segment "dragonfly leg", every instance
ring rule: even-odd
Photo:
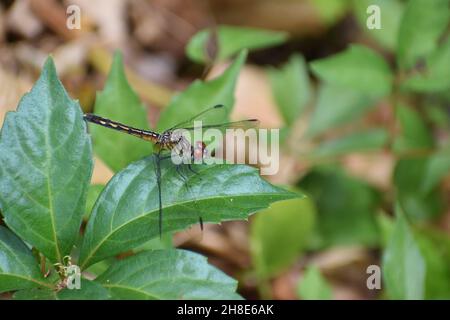
[[[192,164],[187,164],[187,166],[188,170],[194,174],[194,175],[198,175],[199,173],[199,172],[195,170],[192,166]],[[198,178],[201,181],[202,180],[200,175]]]
[[[203,232],[204,228],[203,224],[203,220],[201,216],[199,216],[199,220],[200,226],[201,231]]]
[[[161,159],[160,150],[154,157],[154,163],[156,172],[156,177],[158,190],[159,210],[159,217],[158,221],[159,227],[159,234],[161,240],[162,238],[162,218],[163,220],[162,213],[162,204],[161,175]]]
[[[183,173],[182,172],[182,165],[176,165],[175,167],[176,171],[183,181],[184,182],[186,183],[188,179],[188,177]]]
[[[195,174],[196,174],[200,173],[195,170],[193,168],[191,164],[187,164],[187,166],[188,170]]]

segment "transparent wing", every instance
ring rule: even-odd
[[[212,107],[208,108],[201,112],[197,114],[188,120],[182,122],[177,124],[171,128],[169,129],[171,130],[185,128],[183,127],[191,126],[194,121],[198,120],[207,119],[209,115],[210,116],[214,114],[218,114],[222,117],[226,116],[225,115],[225,106],[220,104]]]
[[[227,122],[218,124],[213,124],[203,125],[201,126],[202,129],[206,129],[213,128],[221,130],[221,129],[234,128],[240,128],[244,129],[251,128],[255,128],[259,126],[259,121],[256,119],[248,119],[244,120],[231,122]],[[183,128],[181,129],[188,130],[193,130],[201,127],[186,127],[188,128]]]

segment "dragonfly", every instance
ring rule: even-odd
[[[206,109],[187,120],[179,123],[172,127],[160,133],[155,131],[140,129],[90,113],[84,114],[84,120],[91,123],[122,132],[153,143],[156,147],[155,158],[156,177],[158,190],[159,212],[159,235],[162,236],[162,228],[163,214],[162,203],[161,180],[161,169],[160,162],[172,156],[164,156],[165,150],[173,153],[182,159],[192,160],[187,163],[188,170],[196,174],[197,172],[190,167],[192,162],[196,163],[200,160],[210,155],[214,155],[214,152],[209,151],[204,141],[197,141],[192,144],[190,140],[185,136],[185,132],[194,130],[199,127],[191,125],[194,121],[199,120],[212,114],[225,111],[224,105],[220,104]],[[202,124],[201,129],[215,129],[222,130],[230,128],[247,128],[256,127],[259,122],[257,119],[248,119],[244,120],[203,125]],[[185,176],[180,171],[180,165],[176,165],[176,169],[179,175],[185,180]],[[199,217],[200,226],[203,231],[203,222],[201,217]]]

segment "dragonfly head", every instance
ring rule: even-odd
[[[162,133],[159,138],[159,144],[168,147],[173,146],[179,143],[182,137],[182,135],[177,131],[169,131],[169,130]]]
[[[169,132],[169,139],[170,143],[174,143],[175,144],[181,142],[181,141],[184,137],[184,133],[182,129],[179,129]]]

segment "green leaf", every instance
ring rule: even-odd
[[[348,89],[332,85],[322,84],[319,90],[317,105],[315,106],[307,133],[311,137],[323,133],[328,130],[352,121],[358,118],[368,110],[373,107],[373,101],[363,94],[352,89]]]
[[[332,291],[330,286],[326,280],[321,274],[319,269],[315,266],[309,266],[306,271],[304,277],[299,282],[297,291],[299,297],[305,300],[332,300]]]
[[[434,242],[423,234],[415,231],[415,238],[420,249],[420,251],[426,263],[425,296],[426,299],[450,299],[450,268],[446,261],[442,251]]]
[[[251,225],[250,236],[251,250],[253,262],[259,277],[267,278],[277,274],[285,268],[290,266],[300,255],[305,247],[312,233],[314,225],[316,212],[313,204],[311,200],[307,198],[301,199],[294,199],[277,202],[267,209],[262,211],[255,216]]]
[[[130,86],[125,75],[122,57],[119,53],[115,53],[111,69],[104,90],[97,94],[94,110],[96,114],[115,121],[121,122],[127,125],[141,129],[148,130],[147,113],[145,108],[137,95]],[[138,160],[151,153],[152,149],[152,144],[138,138],[94,124],[90,124],[89,128],[93,139],[95,152],[109,168],[116,172],[120,170],[133,161]]]
[[[394,151],[401,152],[417,149],[425,149],[433,147],[433,139],[425,123],[424,123],[421,115],[413,109],[406,106],[398,106],[396,110],[396,116],[401,127],[401,131],[400,135],[396,137],[393,147]]]
[[[2,292],[37,287],[51,287],[51,284],[41,274],[36,260],[31,251],[19,238],[6,228],[0,225],[0,293]]]
[[[325,142],[318,146],[312,153],[312,157],[329,157],[348,154],[349,153],[357,151],[367,151],[380,149],[387,143],[389,136],[388,132],[384,129],[373,129],[365,131],[354,133]]]
[[[404,83],[402,83],[402,89],[422,93],[432,93],[445,91],[450,89],[450,37],[448,37],[446,42],[435,50],[426,60],[425,67],[425,71],[414,75],[406,79]]]
[[[335,55],[331,57],[315,61],[311,63],[311,68],[316,75],[322,80],[328,84],[354,90],[370,97],[378,98],[386,96],[391,92],[393,76],[389,67],[384,58],[374,51],[366,47],[359,45],[351,45],[350,48],[341,53]]]
[[[393,180],[396,187],[398,201],[401,204],[409,218],[415,221],[419,221],[436,218],[443,212],[444,206],[443,200],[437,188],[427,189],[423,188],[423,183],[427,180],[429,157],[421,157],[411,158],[398,161],[394,169],[394,175]]]
[[[395,51],[397,47],[398,39],[398,32],[401,20],[404,10],[404,4],[397,0],[354,0],[353,3],[354,11],[359,23],[361,29],[367,34],[376,40],[381,45],[390,50]],[[370,5],[375,5],[379,6],[381,15],[381,29],[369,29],[367,26],[367,20],[370,16],[367,12],[367,10]]]
[[[80,289],[69,289],[67,288],[58,292],[57,297],[60,300],[106,300],[110,298],[109,291],[104,287],[97,281],[90,281],[85,279],[81,279]]]
[[[205,63],[217,60],[224,60],[229,58],[240,51],[244,49],[252,50],[265,48],[285,43],[288,37],[287,33],[271,31],[253,28],[221,25],[216,29],[216,34],[210,29],[206,29],[202,30],[192,37],[186,48],[186,55],[192,60],[198,63]]]
[[[154,238],[139,246],[134,248],[133,252],[137,253],[141,251],[154,250],[170,249],[174,248],[173,241],[173,234],[169,232],[170,233],[166,233],[162,234],[161,238]]]
[[[59,261],[70,252],[77,237],[85,207],[86,195],[93,167],[91,145],[79,104],[69,97],[58,79],[53,61],[50,57],[45,64],[42,74],[31,91],[23,97],[16,112],[8,112],[0,135],[0,207],[4,215],[6,224],[25,241],[35,247],[53,262]]]
[[[399,65],[403,69],[408,69],[414,67],[419,60],[425,58],[437,48],[438,41],[442,34],[448,26],[450,14],[449,5],[449,0],[410,0],[407,5],[404,15],[402,19],[399,31],[398,49],[397,53]]]
[[[317,209],[318,234],[321,239],[321,246],[341,245],[360,244],[371,246],[378,244],[379,240],[379,234],[375,217],[380,198],[376,191],[364,182],[348,176],[339,167],[332,167],[313,170],[300,181],[299,185],[315,202]]]
[[[86,221],[89,217],[93,207],[97,199],[101,193],[105,186],[106,185],[98,184],[94,184],[96,185],[91,185],[89,186],[86,200],[86,208],[84,218]]]
[[[45,289],[33,289],[17,291],[13,296],[13,300],[106,300],[111,298],[108,290],[101,285],[95,281],[90,281],[85,279],[81,279],[80,289],[70,289],[66,288],[60,291],[51,290]]]
[[[387,293],[391,299],[425,299],[425,288],[426,266],[424,258],[421,253],[419,247],[409,226],[402,212],[398,211],[395,226],[387,247],[384,252],[382,266],[384,280]]]
[[[348,7],[348,0],[338,0],[340,1],[332,0],[309,0],[314,7],[315,7],[319,14],[321,18],[328,24],[334,23],[339,19],[345,14]]]
[[[295,197],[295,194],[273,186],[261,178],[256,169],[242,165],[196,165],[197,174],[190,174],[185,182],[176,171],[173,164],[169,160],[161,162],[163,221],[163,232],[170,232],[184,229],[198,222],[200,215],[204,222],[218,222],[226,220],[245,219],[252,213],[267,207],[270,203]],[[103,191],[95,205],[86,229],[85,236],[81,249],[80,262],[82,269],[95,262],[133,248],[159,235],[158,220],[159,201],[155,175],[154,158],[149,157],[132,164],[114,176]]]
[[[225,105],[224,112],[219,112],[219,114],[209,114],[207,119],[214,123],[225,122],[228,116],[231,111],[234,104],[234,92],[239,72],[246,59],[247,51],[242,51],[236,59],[221,76],[209,81],[205,82],[198,80],[194,81],[185,91],[175,96],[170,103],[164,110],[161,115],[158,124],[158,129],[162,131],[189,119],[201,112],[218,104]]]
[[[112,257],[110,258],[104,259],[88,267],[84,272],[86,272],[86,274],[92,274],[96,276],[100,275],[101,274],[107,270],[113,263],[117,261],[117,259],[116,257]]]
[[[427,299],[450,299],[450,270],[449,266],[450,258],[450,239],[447,234],[435,228],[423,228],[413,230],[415,240],[425,261],[426,266],[425,297]],[[389,239],[393,233],[394,225],[394,220],[383,215],[382,217],[385,231],[385,236]]]
[[[392,216],[390,216],[383,212],[380,212],[377,216],[377,223],[379,227],[380,233],[380,244],[383,249],[387,246],[389,240],[394,228],[394,220]]]
[[[289,61],[279,69],[271,68],[269,72],[272,88],[274,98],[280,110],[285,122],[290,126],[302,112],[311,98],[311,89],[307,69],[303,57],[296,54],[291,57]]]
[[[399,160],[394,169],[394,183],[397,189],[397,194],[398,200],[404,209],[408,217],[416,221],[433,218],[437,217],[442,211],[443,205],[441,197],[435,188],[427,187],[423,187],[424,182],[428,180],[428,164],[431,158],[418,153],[418,156],[406,158]],[[394,141],[393,150],[398,153],[407,152],[411,152],[423,150],[427,151],[433,148],[433,139],[429,131],[420,114],[411,108],[404,106],[397,107],[397,117],[401,127],[401,131]]]
[[[235,293],[237,282],[212,266],[208,265],[206,258],[198,254],[182,250],[157,250],[144,252],[117,262],[95,280],[102,283],[104,287],[109,288],[113,297],[121,299],[239,299],[240,297]]]
[[[444,177],[449,174],[450,170],[450,148],[448,147],[445,149],[439,150],[429,157],[426,165],[425,170],[423,177],[422,184],[422,189],[425,193],[430,191],[435,188]]]
[[[57,293],[55,290],[45,289],[33,288],[35,289],[31,289],[21,290],[14,293],[13,298],[15,300],[57,300]]]
[[[450,128],[450,117],[447,116],[447,112],[446,108],[443,103],[436,103],[430,102],[432,103],[427,103],[426,107],[422,109],[425,113],[426,119],[430,124],[432,126],[438,130],[446,130]],[[442,98],[443,102],[445,99],[445,95]],[[429,98],[434,99],[434,96]],[[450,93],[450,90],[447,92]]]

